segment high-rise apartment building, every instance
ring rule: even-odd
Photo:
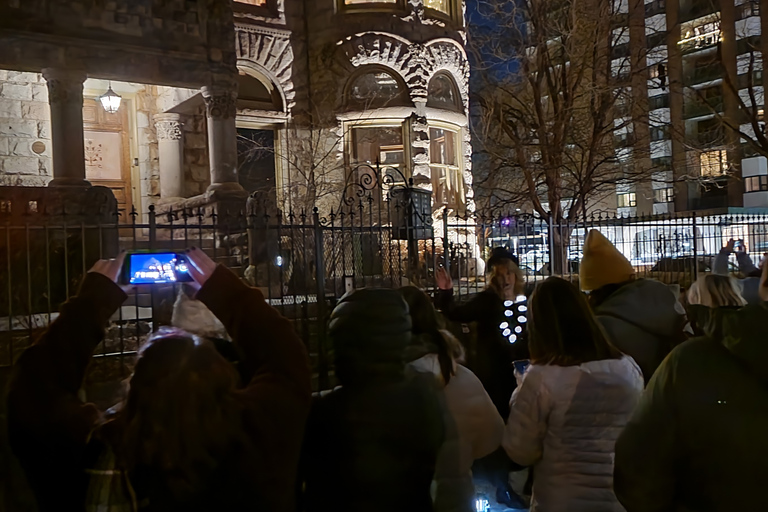
[[[651,182],[617,186],[617,208],[620,213],[668,213],[684,211],[719,212],[741,208],[768,208],[768,164],[765,155],[768,145],[765,138],[764,93],[768,80],[763,74],[763,62],[768,53],[768,39],[761,37],[762,29],[768,26],[768,5],[760,0],[625,0],[618,7],[618,23],[613,35],[622,41],[614,46],[613,67],[617,74],[629,69],[627,84],[631,85],[635,108],[649,112],[648,120],[631,124],[633,151],[627,153],[628,165],[643,166],[653,173]]]

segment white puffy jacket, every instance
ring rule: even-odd
[[[621,359],[595,361],[576,366],[530,365],[511,398],[511,410],[502,445],[510,458],[519,464],[534,467],[534,482],[531,512],[616,512],[624,510],[615,497],[613,490],[614,445],[640,398],[643,388],[643,379],[640,369],[631,357],[626,356]]]
[[[470,370],[460,365],[455,365],[455,373],[446,387],[440,372],[439,362],[436,354],[428,354],[410,364],[414,369],[433,374],[444,390],[448,416],[446,418],[446,439],[438,455],[433,487],[434,511],[439,512],[474,512],[474,489],[471,468],[474,461],[491,453],[500,446],[504,430],[504,422],[480,381]]]

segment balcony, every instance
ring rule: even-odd
[[[722,128],[715,129],[698,133],[697,138],[699,144],[703,146],[708,147],[723,141],[724,135]]]
[[[705,101],[691,101],[686,104],[684,110],[684,116],[686,119],[696,117],[704,116],[712,114],[715,112],[722,113],[724,108],[722,96],[710,97]]]
[[[695,69],[687,74],[686,79],[687,85],[695,85],[720,79],[722,78],[722,68],[718,65],[713,64],[705,67],[700,67]]]
[[[728,201],[728,196],[727,179],[721,178],[707,188],[700,188],[700,196],[689,198],[689,210],[706,210],[726,208],[729,206]]]

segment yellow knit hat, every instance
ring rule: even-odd
[[[587,235],[583,250],[583,257],[580,267],[580,286],[583,291],[596,291],[606,285],[623,283],[635,277],[635,271],[631,264],[602,233],[593,229]]]

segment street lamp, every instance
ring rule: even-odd
[[[115,93],[112,88],[110,81],[108,91],[98,98],[106,112],[113,114],[117,113],[119,109],[122,100],[121,96]]]

